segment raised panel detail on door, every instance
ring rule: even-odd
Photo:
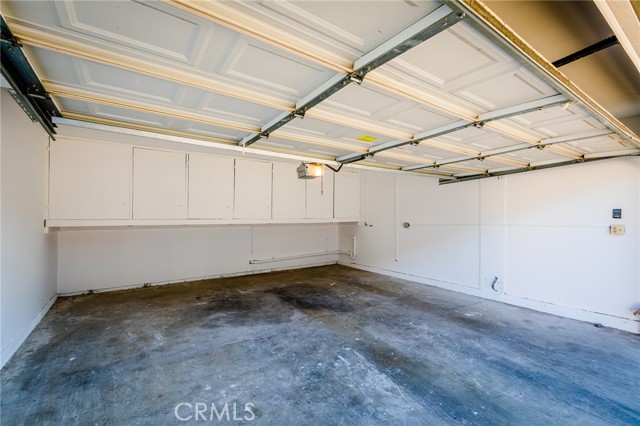
[[[186,219],[186,165],[184,153],[169,152],[134,148],[133,204],[134,208],[133,215],[134,219]]]
[[[272,164],[267,162],[241,159],[237,159],[235,163],[235,198],[234,217],[240,219],[271,219],[272,170]]]
[[[75,140],[59,139],[51,143],[50,160],[49,203],[49,219],[130,219],[131,146],[88,142]]]
[[[336,219],[360,218],[360,176],[358,172],[346,171],[341,171],[335,175],[335,185],[334,192],[335,202],[334,211]]]
[[[312,219],[324,219],[333,218],[333,191],[334,173],[325,166],[323,177],[306,180],[306,217]]]
[[[273,219],[305,219],[305,193],[306,191],[305,180],[298,178],[296,169],[299,164],[285,163],[273,163]]]
[[[233,217],[234,181],[234,159],[229,157],[218,157],[205,155],[189,154],[189,169],[188,215],[189,219],[229,219]]]

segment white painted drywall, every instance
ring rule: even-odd
[[[504,288],[508,294],[626,318],[639,301],[640,283],[637,266],[640,261],[639,241],[640,215],[637,204],[640,193],[637,177],[640,172],[640,159],[634,158],[560,170],[554,172],[540,173],[535,181],[521,176],[506,180],[507,233],[506,238],[507,254],[506,259],[508,278]],[[611,236],[608,229],[611,224],[626,224],[626,235]],[[623,219],[612,219],[612,208],[622,208]]]
[[[38,124],[32,123],[21,109],[6,91],[1,92],[1,132],[0,136],[1,164],[1,251],[0,316],[1,344],[0,363],[2,367],[19,347],[39,321],[56,296],[57,234],[44,234],[45,202],[45,180],[48,137]]]
[[[334,218],[360,218],[360,177],[359,172],[345,170],[334,174]]]
[[[350,249],[352,235],[357,235],[360,243],[358,257],[355,261],[341,255],[341,263],[404,276],[431,284],[585,320],[593,320],[636,332],[640,330],[630,313],[640,305],[640,157],[599,162],[491,179],[439,186],[436,179],[362,171],[362,201],[363,221],[358,225],[340,225],[340,249]],[[622,236],[609,235],[610,224],[626,224],[626,234]],[[623,219],[612,219],[612,208],[623,208]],[[497,293],[490,286],[497,276]],[[403,222],[409,222],[410,228],[403,228]]]
[[[183,281],[204,278],[331,263],[336,263],[338,256],[334,254],[259,264],[250,264],[250,260],[257,260],[336,251],[338,243],[338,229],[336,224],[294,225],[233,226],[125,229],[81,230],[68,230],[59,232],[58,292],[62,294],[153,284]]]

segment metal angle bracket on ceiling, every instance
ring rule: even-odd
[[[474,125],[482,126],[488,122],[503,119],[536,111],[564,104],[571,103],[563,94],[556,95],[536,100],[513,106],[503,108],[479,115],[478,119]]]
[[[392,141],[383,143],[370,148],[367,153],[353,153],[344,155],[336,158],[336,161],[345,164],[356,162],[362,160],[375,154],[384,151],[397,147],[409,144],[416,144],[423,140],[431,138],[457,131],[473,125],[473,123],[466,120],[458,120],[456,122],[423,132],[414,136],[414,138],[408,141]]]
[[[420,165],[406,166],[401,169],[404,171],[413,171],[422,169],[433,168],[474,160],[483,160],[494,156],[517,152],[532,149],[543,149],[548,146],[578,141],[603,136],[614,133],[611,129],[604,129],[578,134],[542,139],[536,144],[523,143],[481,152],[474,156],[464,156],[458,157],[448,160],[438,162],[428,165]]]
[[[38,122],[54,141],[55,139],[55,125],[52,121],[52,117],[62,115],[44,88],[41,82],[23,52],[21,45],[12,34],[3,16],[0,16],[1,34],[1,74],[13,88],[8,91],[33,122]]]
[[[570,165],[625,157],[640,156],[640,151],[635,151],[630,153],[626,152],[622,154],[604,156],[600,157],[585,158],[577,159],[555,163],[538,165],[539,166],[530,166],[526,168],[520,168],[509,170],[491,172],[487,172],[483,174],[477,174],[459,177],[451,177],[439,179],[439,185],[482,179],[490,177],[498,177],[526,172],[546,169]]]
[[[248,146],[263,138],[268,138],[271,133],[297,117],[304,117],[306,111],[312,108],[351,83],[361,84],[368,73],[392,60],[398,56],[455,24],[465,18],[466,14],[454,12],[447,6],[442,5],[435,10],[417,22],[356,60],[353,65],[353,71],[346,75],[339,73],[296,103],[295,111],[282,113],[273,120],[262,127],[259,133],[253,133],[246,136],[238,143],[242,146]]]
[[[366,159],[367,158],[373,156],[373,153],[368,152],[366,153],[353,153],[340,156],[336,158],[336,161],[342,164],[348,164]]]
[[[430,130],[414,135],[412,139],[404,141],[392,141],[383,143],[372,147],[365,153],[355,153],[347,154],[337,158],[336,161],[343,163],[350,163],[362,160],[379,152],[411,144],[416,145],[422,141],[458,131],[468,127],[473,126],[481,128],[488,122],[520,115],[571,102],[563,95],[560,94],[512,106],[499,109],[479,115],[475,121],[461,120]],[[413,170],[424,168],[433,167],[433,165],[425,165],[423,166],[410,166],[402,170]]]

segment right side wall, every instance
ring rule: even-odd
[[[633,157],[440,186],[436,179],[412,175],[368,171],[362,174],[362,221],[359,225],[340,225],[340,249],[350,250],[354,234],[358,239],[358,257],[354,260],[341,255],[341,264],[387,274],[577,319],[599,323],[636,333],[640,332],[640,323],[631,313],[640,307],[640,158]],[[609,235],[609,225],[626,225],[625,235]],[[622,208],[622,219],[612,219],[612,209]]]

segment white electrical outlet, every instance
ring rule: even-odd
[[[625,233],[625,225],[611,225],[610,228],[610,234],[613,235],[624,235]]]

